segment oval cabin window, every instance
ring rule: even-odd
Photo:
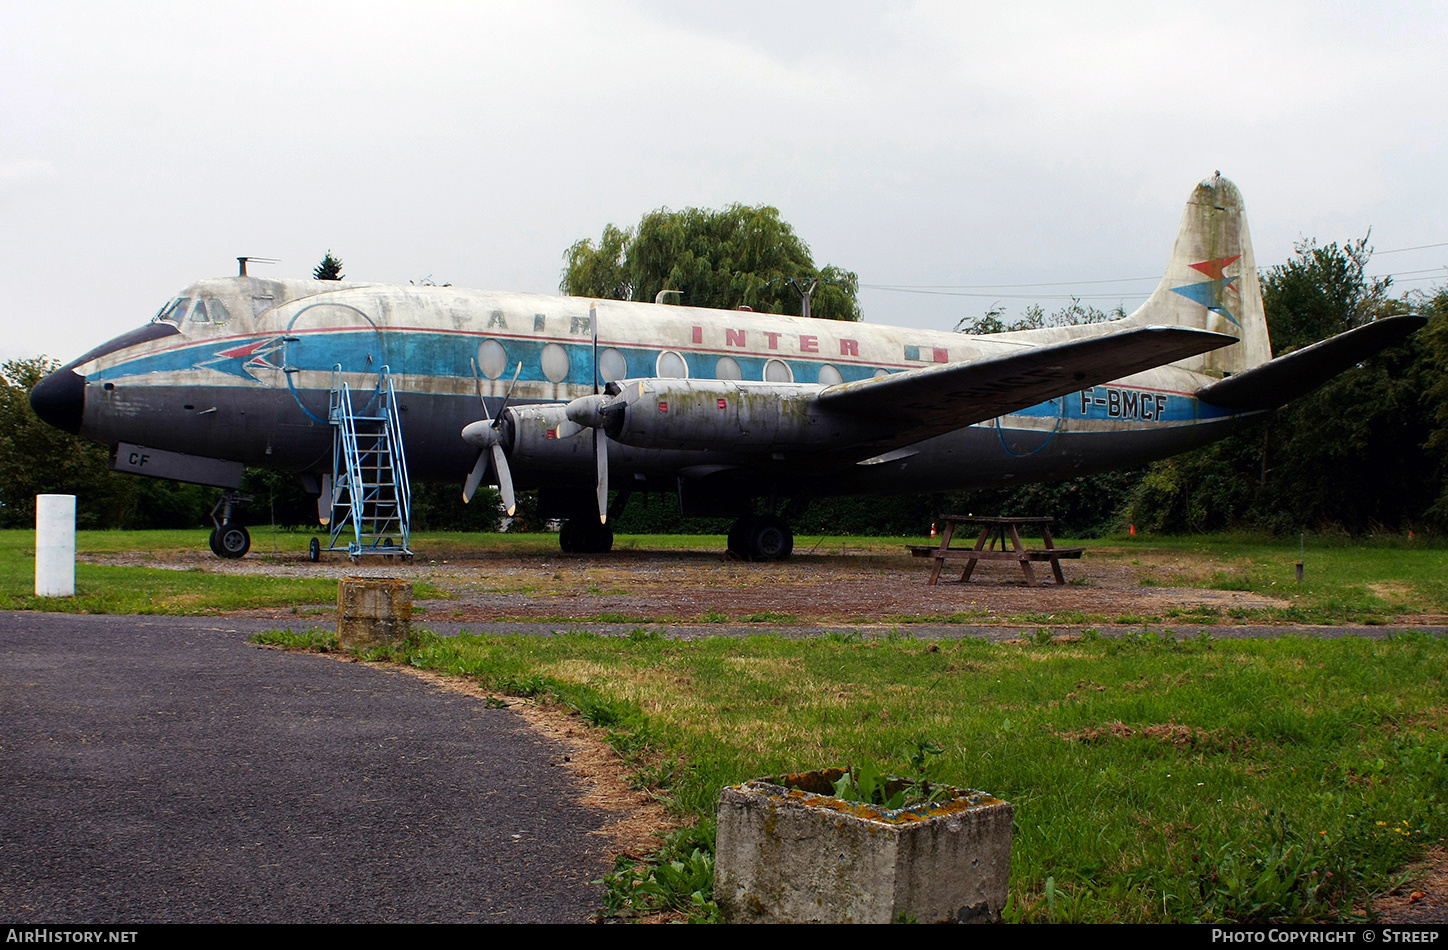
[[[665,351],[659,354],[656,363],[656,375],[661,378],[688,378],[687,364],[679,353],[672,351]]]
[[[764,382],[787,383],[794,381],[794,375],[789,365],[784,361],[777,359],[771,359],[765,364],[764,375]]]

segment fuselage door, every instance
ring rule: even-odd
[[[304,304],[287,324],[283,353],[287,384],[301,410],[315,421],[326,423],[331,389],[339,367],[341,381],[348,384],[353,394],[354,407],[360,411],[378,390],[381,369],[388,364],[386,337],[378,320],[355,305],[333,302]],[[402,367],[392,367],[393,372],[400,372]]]

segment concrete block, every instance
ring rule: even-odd
[[[339,646],[345,649],[356,647],[364,648],[405,641],[411,638],[412,589],[409,582],[394,578],[348,576],[339,581],[337,631]]]
[[[920,922],[997,922],[1008,895],[1013,807],[983,792],[949,787],[946,801],[889,810],[833,797],[833,785],[845,772],[834,769],[762,779],[723,789],[720,796],[716,845],[715,899],[726,922],[888,923],[904,917]]]

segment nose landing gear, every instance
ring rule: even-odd
[[[253,501],[253,497],[234,492],[228,492],[223,494],[211,511],[211,516],[214,526],[209,538],[209,544],[212,551],[217,557],[228,559],[237,559],[242,557],[248,552],[251,541],[249,533],[244,525],[232,520],[234,514],[233,509]]]

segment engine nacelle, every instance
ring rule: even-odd
[[[545,481],[566,478],[593,480],[596,467],[592,440],[587,438],[558,438],[558,427],[565,422],[563,403],[509,407],[504,414],[508,433],[505,443],[510,464],[518,468],[528,467],[546,473]]]
[[[620,392],[602,409],[607,434],[618,442],[639,447],[753,453],[784,449],[794,453],[803,448],[845,445],[876,437],[887,431],[887,425],[822,411],[816,401],[821,385],[660,378],[623,381]]]

